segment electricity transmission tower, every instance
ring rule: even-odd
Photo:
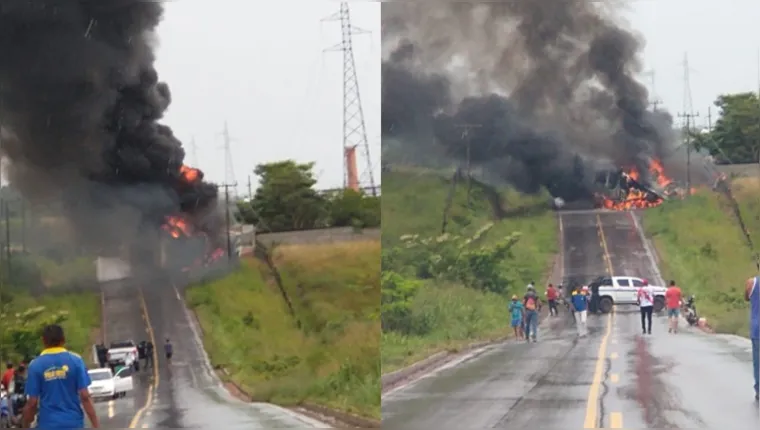
[[[342,38],[340,43],[325,50],[327,51],[342,52],[343,60],[343,148],[342,155],[344,167],[343,176],[344,188],[352,182],[351,173],[356,171],[356,166],[348,165],[355,162],[354,151],[358,148],[362,153],[365,163],[365,170],[362,175],[362,179],[366,177],[368,181],[364,182],[370,187],[373,195],[377,195],[375,184],[368,139],[357,74],[352,39],[354,35],[370,33],[351,24],[349,7],[347,2],[340,2],[340,11],[323,20],[327,21],[339,21],[342,29]]]
[[[687,195],[691,195],[691,156],[692,148],[691,135],[694,124],[694,118],[699,117],[699,113],[693,113],[693,107],[690,83],[690,69],[686,52],[683,59],[684,86],[683,103],[683,111],[677,115],[685,120],[684,135],[686,150],[686,187]]]
[[[649,103],[653,111],[658,111],[658,106],[662,104],[662,100],[658,96],[655,83],[655,70],[651,70],[647,72],[646,71],[645,76],[649,77],[650,81],[650,98]]]

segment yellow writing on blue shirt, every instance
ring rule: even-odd
[[[51,367],[45,370],[43,374],[44,378],[46,382],[57,380],[66,379],[69,369],[68,365],[64,365],[61,367]]]

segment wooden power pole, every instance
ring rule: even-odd
[[[471,149],[470,130],[474,128],[479,128],[483,125],[475,124],[460,124],[456,126],[463,129],[461,138],[465,142],[466,148],[466,172],[468,184],[467,191],[467,202],[469,206],[470,200],[472,185],[472,176]]]
[[[687,113],[679,113],[678,116],[680,118],[685,119],[685,125],[684,132],[685,144],[687,153],[686,162],[686,183],[687,195],[691,195],[691,175],[690,171],[691,165],[691,152],[692,148],[691,137],[691,133],[692,125],[694,124],[693,119],[699,117],[699,113],[694,113],[691,112]]]

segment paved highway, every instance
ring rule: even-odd
[[[610,315],[589,317],[589,338],[577,339],[568,315],[548,319],[542,324],[538,343],[509,342],[487,348],[386,395],[383,399],[383,426],[394,428],[518,428],[522,425],[545,429],[590,428],[717,428],[757,429],[760,424],[760,413],[753,399],[749,341],[733,341],[688,330],[670,336],[663,318],[656,319],[652,335],[642,336],[638,311],[623,308]],[[630,213],[573,212],[562,215],[564,276],[586,281],[591,277],[606,273],[647,277],[654,283],[661,280],[637,228],[637,222]]]
[[[233,429],[330,427],[271,404],[250,404],[235,399],[222,386],[210,368],[195,325],[190,322],[190,316],[179,293],[167,279],[139,287],[125,283],[112,284],[104,288],[105,325],[108,341],[121,339],[150,340],[154,343],[158,357],[156,368],[140,372],[136,379],[135,391],[125,399],[97,403],[97,407],[104,428],[226,428]],[[165,360],[162,345],[166,337],[171,338],[174,348],[174,359],[170,367]]]

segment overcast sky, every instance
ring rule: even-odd
[[[696,120],[697,124],[706,124],[708,109],[719,94],[751,91],[758,92],[758,51],[760,44],[760,0],[635,0],[630,3],[630,9],[626,15],[632,26],[646,38],[646,45],[643,57],[646,69],[655,71],[655,92],[673,114],[683,111],[685,95],[683,56],[687,52],[690,71],[691,94],[694,112],[701,114]],[[651,78],[644,79],[651,89]],[[714,122],[716,111],[714,107],[712,111]]]
[[[240,192],[247,193],[247,178],[257,164],[290,159],[306,162],[315,161],[319,188],[340,188],[343,183],[342,136],[342,52],[322,52],[341,41],[340,22],[320,22],[339,10],[339,2],[320,1],[278,2],[183,0],[166,4],[165,20],[159,27],[160,46],[156,65],[160,78],[169,84],[174,99],[164,121],[186,145],[188,163],[197,163],[211,180],[225,182],[225,159],[221,134],[226,120],[233,140],[231,148],[235,178]],[[354,36],[354,51],[376,182],[380,179],[380,3],[351,3],[352,24],[372,33]],[[359,173],[365,172],[366,161],[359,156]],[[192,150],[190,143],[194,137],[197,150]]]

